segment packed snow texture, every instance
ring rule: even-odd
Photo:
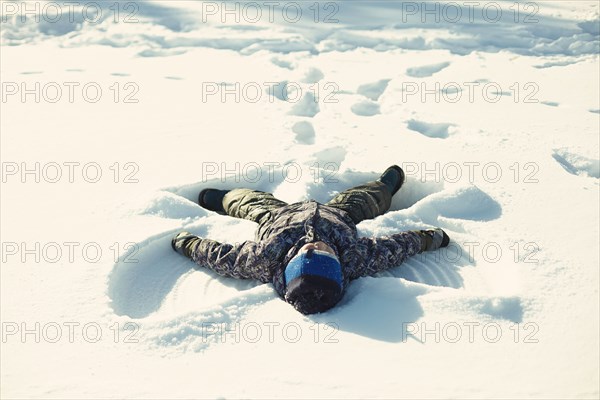
[[[599,77],[600,21],[597,1],[515,3],[407,2],[387,1],[305,2],[278,4],[270,20],[268,6],[257,2],[263,13],[237,2],[150,1],[105,3],[84,13],[85,2],[73,7],[72,21],[65,3],[26,2],[35,11],[24,13],[24,2],[2,2],[1,53],[2,260],[1,277],[1,398],[599,398]],[[358,224],[359,236],[383,236],[404,230],[442,227],[452,239],[449,248],[416,256],[393,269],[352,282],[339,306],[323,314],[303,316],[278,298],[271,285],[220,277],[171,251],[170,238],[181,229],[228,244],[253,239],[255,224],[205,211],[196,202],[200,189],[246,187],[272,192],[287,203],[309,199],[325,202],[344,189],[373,180],[392,163],[402,166],[408,176],[387,214]],[[299,6],[302,16],[290,21]]]

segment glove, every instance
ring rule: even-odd
[[[416,232],[421,236],[422,243],[421,252],[426,251],[433,251],[443,247],[447,247],[449,243],[449,236],[440,228],[429,230],[421,230]]]
[[[174,251],[189,258],[191,255],[192,246],[191,246],[193,239],[199,239],[197,236],[185,231],[182,231],[176,235],[172,238],[171,245]]]

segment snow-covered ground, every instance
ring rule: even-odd
[[[600,27],[598,2],[401,2],[395,1],[253,2],[147,1],[132,2],[2,2],[1,62],[2,256],[1,279],[1,398],[599,398],[599,145],[600,119],[599,68]],[[227,243],[253,239],[255,224],[204,211],[194,201],[201,187],[249,187],[272,192],[289,203],[310,198],[325,202],[338,191],[375,178],[390,164],[402,165],[408,175],[388,214],[359,224],[359,235],[384,235],[403,230],[441,226],[453,239],[448,249],[416,257],[379,277],[354,280],[341,304],[327,313],[305,317],[279,299],[270,285],[221,278],[208,271],[194,271],[192,263],[170,250],[170,237],[182,228]]]

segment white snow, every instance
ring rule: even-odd
[[[598,1],[484,2],[474,8],[469,2],[399,2],[395,1],[283,2],[272,10],[259,1],[260,17],[249,3],[172,1],[103,2],[99,13],[92,3],[2,1],[1,50],[2,94],[0,116],[2,172],[1,209],[2,260],[0,290],[2,332],[0,397],[5,398],[589,398],[599,397],[599,145],[600,119],[599,68],[600,30]],[[372,180],[391,164],[403,166],[408,178],[386,215],[358,224],[360,236],[380,236],[404,230],[441,226],[453,239],[448,249],[416,256],[379,276],[354,280],[339,306],[321,315],[303,316],[277,297],[271,285],[222,278],[208,270],[195,271],[191,262],[171,251],[170,238],[182,229],[222,242],[252,240],[256,224],[210,213],[196,205],[197,194],[203,187],[248,187],[271,192],[288,203],[311,198],[324,203],[341,190]],[[303,15],[291,22],[299,6]]]

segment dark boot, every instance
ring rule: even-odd
[[[227,215],[223,207],[223,199],[225,195],[230,191],[226,190],[221,190],[208,188],[203,190],[199,193],[198,202],[200,206],[211,211],[213,211],[221,215]]]
[[[386,185],[391,192],[392,196],[400,189],[403,184],[405,180],[405,175],[402,169],[398,165],[393,165],[385,170],[378,180]]]
[[[421,238],[422,244],[421,248],[421,252],[426,251],[433,251],[443,247],[447,247],[449,243],[449,236],[440,228],[429,230],[421,230],[416,232]]]

